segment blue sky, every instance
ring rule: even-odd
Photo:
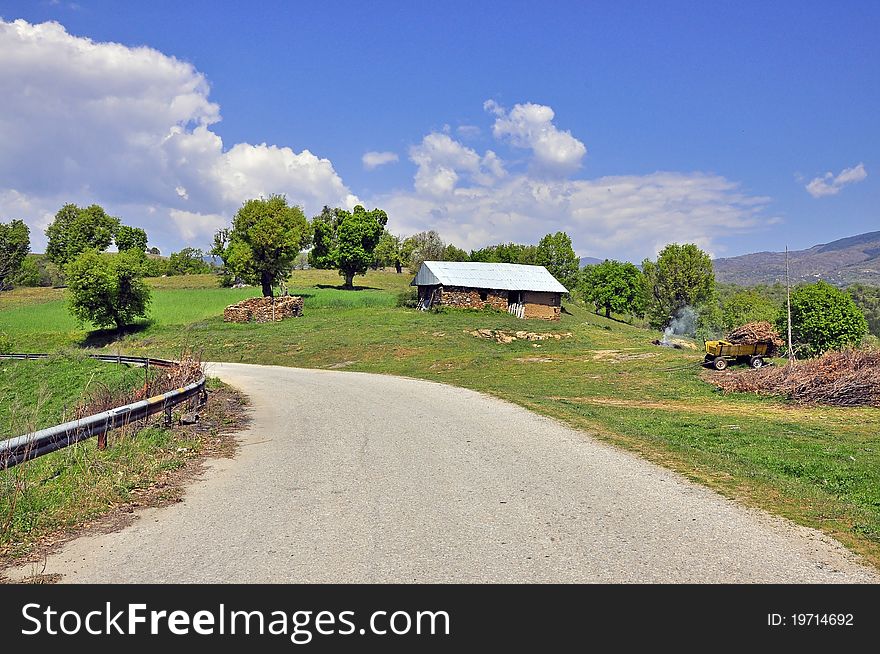
[[[536,242],[546,231],[568,230],[580,255],[641,260],[669,241],[694,241],[719,256],[810,245],[880,228],[878,171],[880,82],[880,3],[526,2],[363,3],[73,2],[52,2],[0,2],[0,80],[13,96],[0,110],[0,218],[25,218],[39,250],[42,229],[63,201],[98,202],[130,223],[147,225],[151,240],[165,250],[207,245],[211,234],[249,196],[281,192],[313,214],[321,205],[359,202],[388,209],[390,229],[403,235],[435,227],[446,240],[470,248],[500,241]],[[370,151],[385,164],[368,169],[363,156]]]

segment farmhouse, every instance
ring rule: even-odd
[[[425,261],[421,266],[411,285],[419,287],[419,308],[426,309],[436,305],[453,307],[481,309],[487,305],[493,308],[506,311],[520,318],[537,318],[558,321],[561,309],[561,295],[569,291],[542,266],[500,263]]]

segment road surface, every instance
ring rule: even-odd
[[[242,448],[234,459],[212,461],[204,477],[187,489],[183,503],[142,511],[135,523],[115,533],[80,537],[49,558],[45,573],[61,573],[66,582],[848,582],[878,582],[878,573],[860,565],[841,545],[815,531],[743,507],[666,470],[522,408],[470,391],[430,382],[358,373],[235,364],[211,364],[208,369],[252,398],[253,424],[241,437]],[[9,572],[16,578],[33,570],[26,567]]]

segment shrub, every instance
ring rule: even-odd
[[[821,281],[800,287],[791,292],[792,342],[798,345],[797,352],[816,357],[827,351],[859,344],[869,331],[865,317],[848,294],[825,282]],[[787,336],[787,321],[786,312],[782,311],[777,321],[777,327],[784,340]]]

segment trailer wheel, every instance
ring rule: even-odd
[[[719,356],[714,359],[713,366],[716,370],[721,371],[726,369],[728,364],[724,358]]]
[[[750,365],[753,369],[757,369],[761,368],[764,364],[763,358],[759,356],[754,356],[749,360]]]

